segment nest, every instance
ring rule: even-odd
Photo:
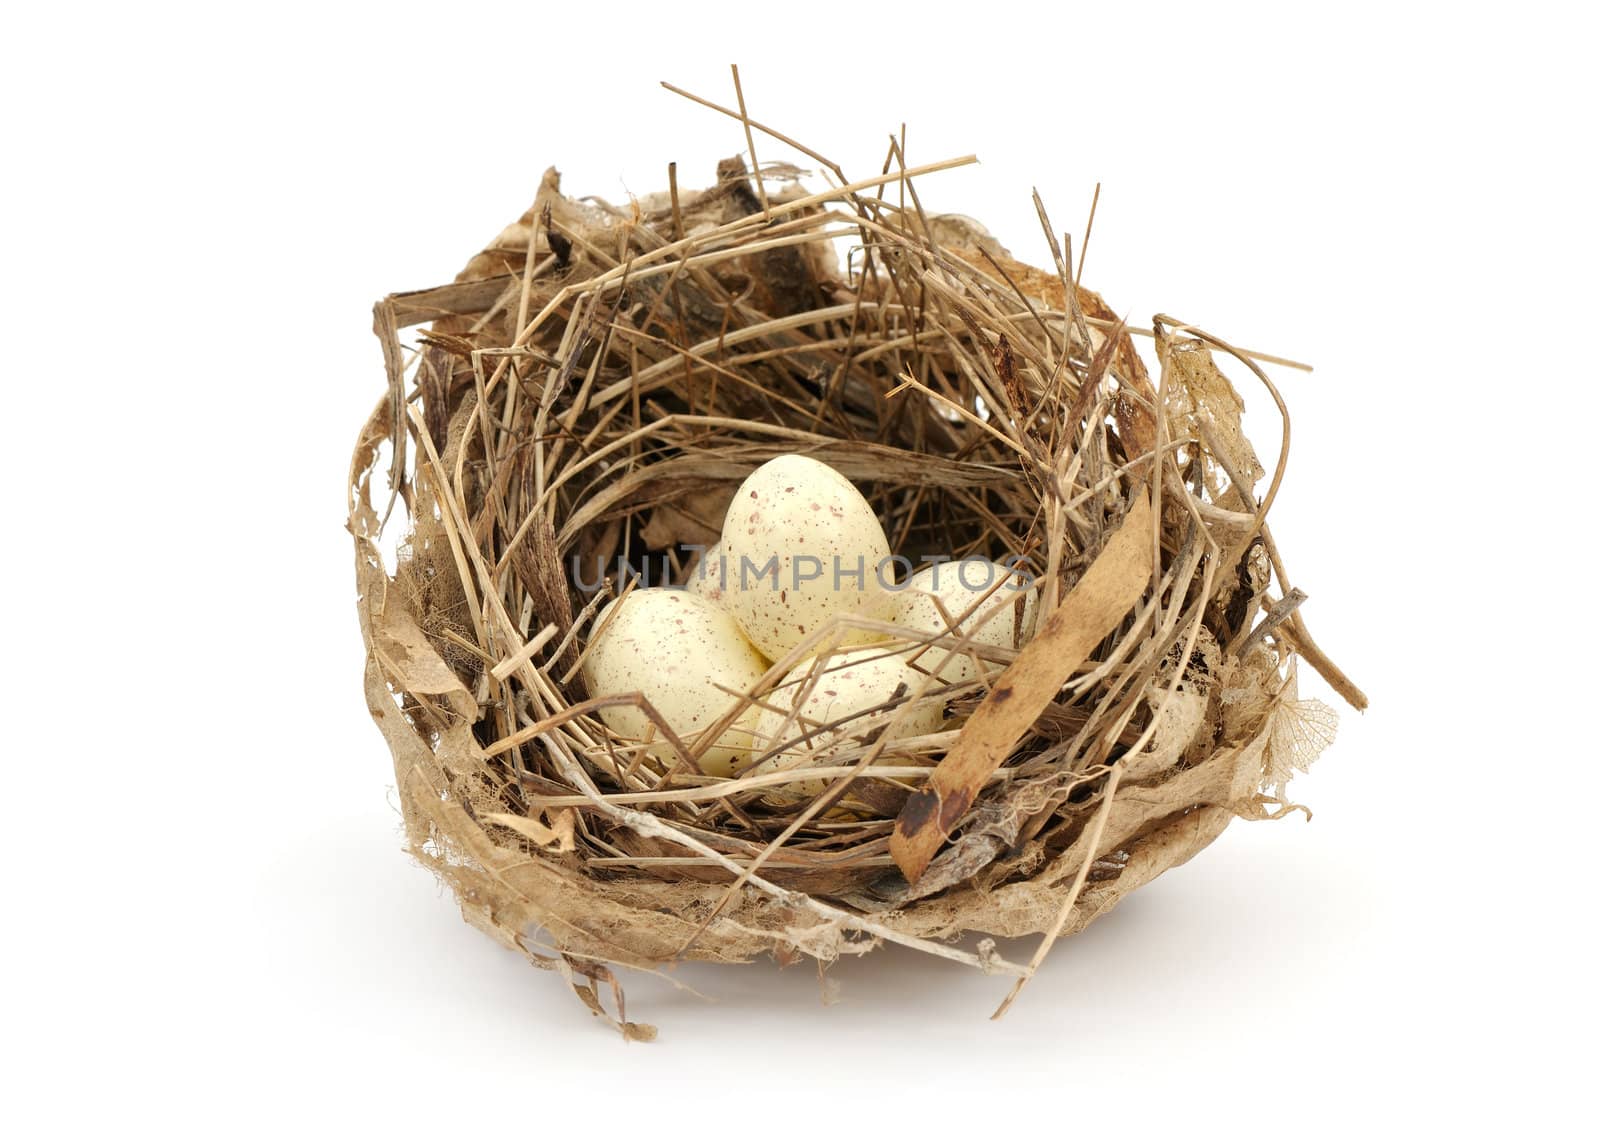
[[[552,169],[531,208],[447,286],[388,297],[375,310],[389,383],[353,455],[351,504],[369,708],[392,749],[409,850],[453,888],[468,921],[570,982],[587,1004],[634,1038],[654,1032],[627,1020],[616,968],[653,969],[674,960],[833,959],[893,942],[1013,978],[1012,997],[1053,944],[1212,841],[1232,819],[1280,817],[1292,809],[1283,786],[1332,739],[1332,711],[1296,694],[1296,658],[1307,660],[1356,706],[1365,699],[1312,642],[1266,522],[1289,454],[1287,415],[1276,465],[1266,470],[1241,429],[1242,398],[1216,362],[1224,357],[1284,409],[1257,356],[1163,315],[1135,330],[1073,278],[1070,239],[1063,249],[1039,206],[1056,262],[1048,271],[1017,262],[973,220],[925,212],[914,180],[971,159],[908,170],[892,145],[885,175],[855,182],[810,150],[834,188],[812,193],[790,167],[721,162],[711,189],[667,191],[623,206],[565,197]],[[986,675],[952,688],[929,682],[837,732],[818,767],[709,777],[684,743],[667,760],[605,728],[578,672],[597,609],[632,571],[683,580],[697,548],[715,541],[733,489],[763,461],[798,451],[854,480],[874,506],[897,552],[1024,558],[1034,571],[1040,628],[1020,652],[985,649]],[[910,699],[947,699],[943,731],[887,742],[883,724]],[[992,937],[1042,936],[1031,960],[1005,959]],[[881,627],[895,649],[915,653],[937,642]],[[1160,368],[1153,381],[1133,343],[1147,334]],[[760,702],[779,678],[777,667],[742,699]],[[579,566],[626,565],[596,582]],[[400,330],[428,324],[407,349]]]

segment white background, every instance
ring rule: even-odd
[[[1595,224],[1593,32],[1578,6],[1277,5],[1248,10],[920,5],[596,8],[509,6],[80,7],[31,5],[7,16],[3,86],[6,578],[6,1081],[3,1107],[44,1128],[153,1119],[176,1129],[452,1126],[450,1131],[871,1132],[882,1126],[1218,1131],[1578,1124],[1593,1057],[1593,500]],[[364,710],[343,483],[352,441],[384,383],[369,308],[385,292],[440,284],[530,201],[544,166],[559,165],[567,190],[620,200],[661,187],[669,159],[695,185],[744,143],[736,124],[659,89],[662,78],[726,102],[738,60],[752,111],[861,173],[877,172],[889,132],[906,122],[912,162],[976,152],[984,163],[922,183],[929,208],[976,214],[1025,260],[1046,256],[1027,195],[1037,184],[1060,226],[1079,235],[1096,180],[1104,183],[1085,280],[1138,322],[1161,310],[1251,346],[1313,361],[1315,374],[1276,373],[1296,417],[1292,465],[1273,520],[1314,632],[1373,698],[1297,792],[1316,819],[1233,827],[1212,847],[1057,952],[1005,1021],[987,1021],[1007,984],[893,950],[834,967],[842,1001],[823,1007],[814,969],[682,967],[703,1000],[647,975],[629,979],[629,1014],[663,1028],[657,1044],[624,1046],[563,988],[474,932],[402,848],[388,753]]]

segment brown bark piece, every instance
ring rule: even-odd
[[[977,793],[1088,655],[1121,621],[1151,580],[1153,514],[1147,494],[1140,494],[1125,519],[1080,580],[997,681],[925,786],[910,796],[900,812],[890,842],[890,854],[909,882],[915,883],[968,808]]]

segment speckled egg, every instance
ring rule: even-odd
[[[637,691],[643,694],[684,742],[692,746],[703,732],[738,702],[736,693],[750,690],[768,666],[725,609],[685,589],[638,589],[606,606],[597,620],[598,636],[591,643],[581,671],[592,698]],[[749,727],[760,711],[752,706],[743,730],[730,730],[700,758],[703,771],[729,777],[738,761],[749,754]],[[607,726],[625,739],[644,739],[651,728],[650,719],[636,706],[615,706],[598,712]],[[675,750],[661,739],[648,746],[649,754],[671,762]]]
[[[761,465],[738,489],[726,517],[720,549],[725,560],[724,601],[752,642],[772,660],[782,657],[836,613],[858,613],[875,605],[884,591],[880,571],[891,580],[890,551],[884,533],[868,502],[848,479],[825,464],[801,455],[785,455]],[[858,631],[847,635],[842,643],[865,643],[875,637]]]
[[[721,604],[724,598],[723,584],[726,562],[719,542],[704,550],[698,562],[690,571],[686,586],[689,591],[714,603]]]
[[[914,574],[907,586],[889,599],[891,622],[925,634],[970,634],[974,644],[1013,649],[1021,647],[1032,635],[1035,611],[1035,593],[1024,570],[1016,570],[980,557],[931,565]],[[942,682],[955,683],[978,677],[974,657],[959,651],[938,673]],[[918,666],[930,671],[937,669],[948,653],[944,648],[930,647],[916,658]],[[1021,607],[1020,635],[1015,612]],[[1000,669],[997,663],[986,668],[992,674]]]
[[[895,696],[896,687],[905,684],[905,696],[914,696],[926,677],[905,662],[905,653],[888,655],[885,647],[870,646],[836,653],[821,661],[813,659],[797,667],[773,693],[756,724],[756,735],[767,749],[780,740],[795,740],[831,723],[839,724],[789,747],[760,765],[761,771],[794,769],[821,761],[831,765],[835,751],[819,756],[816,751],[844,740],[855,739],[886,724],[899,708],[868,717],[868,713]],[[939,701],[924,699],[908,710],[888,735],[889,740],[936,732],[942,728],[943,714]],[[781,793],[790,796],[814,796],[827,787],[825,779],[787,783]],[[821,670],[793,721],[784,726],[806,682],[821,663]]]

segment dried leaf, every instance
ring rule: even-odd
[[[1306,772],[1312,764],[1336,739],[1337,716],[1333,709],[1318,699],[1298,699],[1295,679],[1291,676],[1270,710],[1266,732],[1267,742],[1263,784],[1279,792],[1298,773]]]
[[[1179,683],[1168,689],[1155,689],[1148,698],[1155,716],[1155,729],[1147,745],[1138,752],[1127,755],[1124,759],[1130,777],[1141,777],[1170,767],[1177,763],[1195,739],[1206,718],[1209,699],[1206,691],[1188,683]]]
[[[654,509],[640,534],[649,549],[660,550],[681,544],[708,547],[720,540],[724,517],[737,487],[731,482],[689,494]]]
[[[1203,439],[1232,481],[1235,476],[1242,482],[1236,487],[1242,500],[1238,504],[1247,511],[1254,508],[1253,489],[1265,472],[1241,425],[1244,404],[1236,389],[1218,368],[1208,347],[1196,340],[1162,334],[1157,339],[1157,351],[1165,371],[1167,412],[1174,418],[1174,431]]]
[[[541,847],[554,846],[559,853],[571,852],[574,847],[575,813],[572,809],[553,810],[553,824],[547,825],[531,817],[502,813],[487,813],[481,818],[485,823],[503,826],[533,841]]]
[[[1154,413],[1156,395],[1143,362],[1134,346],[1132,336],[1124,330],[1116,335],[1114,374],[1118,381],[1118,392],[1113,404],[1113,412],[1126,455],[1131,460],[1154,450],[1157,437],[1157,425]],[[1098,294],[1080,287],[1077,291],[1079,306],[1087,317],[1113,322],[1119,318]],[[1149,474],[1147,466],[1140,469],[1140,477]]]
[[[391,605],[385,610],[383,622],[374,630],[374,648],[396,686],[414,695],[441,695],[455,712],[471,719],[476,716],[477,702],[461,680],[438,653],[408,612],[396,605]]]

